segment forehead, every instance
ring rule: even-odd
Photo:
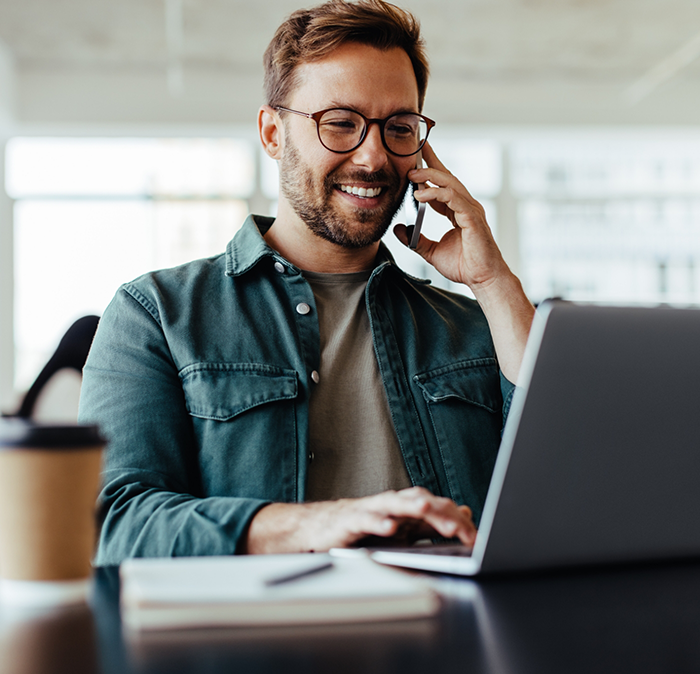
[[[410,58],[403,49],[395,48],[384,50],[356,43],[347,43],[334,50],[326,58],[298,65],[296,71],[297,85],[291,93],[290,106],[309,112],[336,106],[353,108],[370,117],[382,117],[398,111],[418,111],[418,88]]]

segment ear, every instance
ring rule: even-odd
[[[273,159],[278,160],[282,157],[284,146],[284,131],[281,119],[277,111],[268,105],[263,105],[260,109],[258,115],[258,128],[261,142],[266,153]]]

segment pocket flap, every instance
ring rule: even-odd
[[[495,359],[487,358],[462,362],[413,376],[414,380],[422,390],[425,397],[429,402],[438,403],[450,398],[456,398],[471,404],[476,405],[494,413],[499,411],[502,405],[498,373],[498,367]]]
[[[262,364],[210,363],[199,363],[187,367],[180,374],[186,401],[186,409],[191,415],[199,418],[226,421],[256,406],[275,401],[297,398],[297,376],[295,371]]]

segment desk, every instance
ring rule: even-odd
[[[700,562],[632,568],[478,580],[443,578],[436,580],[449,595],[440,614],[432,620],[330,628],[230,629],[182,632],[143,640],[123,639],[119,618],[117,568],[97,569],[95,597],[90,608],[73,609],[4,629],[0,638],[0,671],[4,674],[79,674],[97,672],[104,674],[237,674],[245,672],[272,674],[357,673],[485,673],[510,674],[647,673],[670,672],[677,674],[700,672]]]

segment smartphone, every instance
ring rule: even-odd
[[[414,250],[417,246],[420,238],[420,233],[425,213],[426,205],[427,204],[418,202],[414,200],[416,204],[417,212],[416,220],[409,243],[409,247]],[[419,150],[417,154],[416,168],[419,169],[423,168],[422,154]],[[421,183],[412,183],[414,192],[416,190],[422,189],[426,186]]]

